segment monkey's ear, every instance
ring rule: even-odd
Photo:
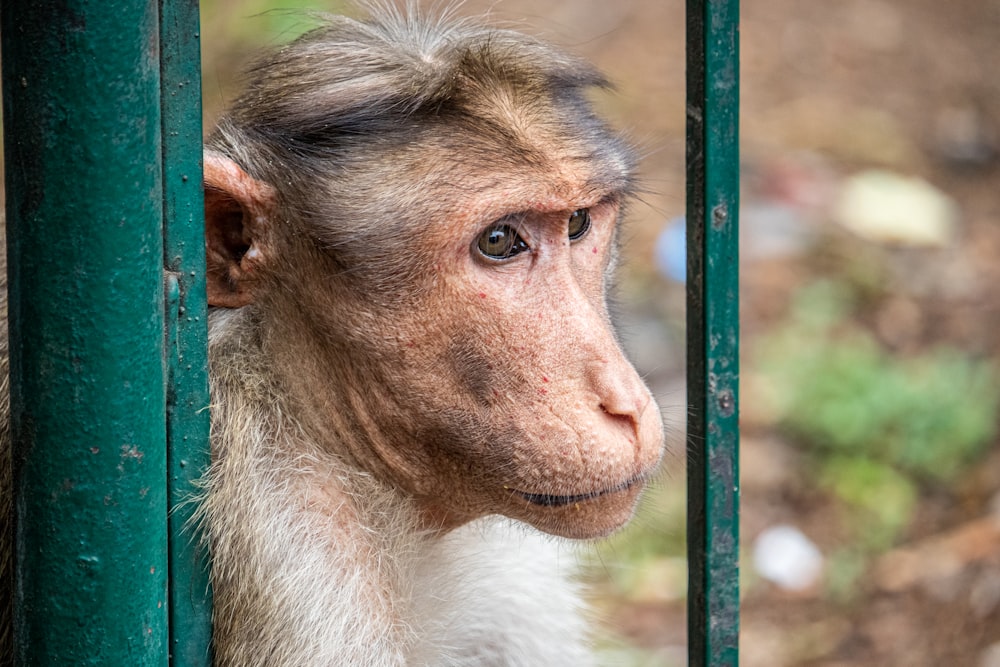
[[[206,270],[208,305],[213,306],[238,308],[253,302],[252,287],[255,277],[254,270],[265,258],[263,238],[270,214],[274,207],[275,195],[272,187],[251,177],[233,161],[215,152],[206,151],[204,155],[204,182],[206,249]]]

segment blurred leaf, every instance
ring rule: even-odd
[[[925,481],[948,483],[995,439],[1000,390],[995,367],[951,348],[938,348],[912,358],[891,356],[871,336],[850,322],[850,301],[834,284],[822,283],[803,289],[796,300],[791,321],[764,340],[760,347],[761,370],[769,376],[777,398],[780,423],[803,443],[831,456],[859,456],[888,465]]]
[[[916,487],[908,478],[887,465],[862,457],[848,457],[839,456],[828,459],[823,465],[819,482],[856,510],[852,524],[863,547],[873,550],[882,550],[893,544],[900,531],[907,525],[916,507],[918,496]]]
[[[867,567],[867,558],[859,549],[852,547],[836,551],[828,557],[825,574],[826,588],[827,592],[831,598],[841,603],[847,603],[856,598],[859,593],[858,582],[865,572]]]

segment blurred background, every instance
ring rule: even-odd
[[[742,3],[742,482],[742,663],[743,667],[900,665],[1000,667],[1000,372],[1000,0],[843,0],[836,2],[753,0]],[[602,111],[643,153],[641,199],[631,210],[617,301],[622,337],[664,409],[671,449],[664,471],[629,530],[602,544],[590,570],[606,665],[679,666],[685,664],[684,447],[684,3],[680,0],[466,0],[458,10],[552,40],[598,64],[618,88],[595,99]],[[205,130],[240,89],[239,70],[257,51],[289,40],[311,25],[301,8],[352,13],[336,0],[202,0]]]

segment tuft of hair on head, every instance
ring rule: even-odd
[[[456,18],[454,5],[430,15],[423,14],[411,0],[401,7],[385,1],[359,3],[370,15],[365,19],[318,14],[319,26],[256,61],[247,72],[246,87],[208,144],[252,170],[255,163],[276,164],[281,172],[315,171],[318,167],[313,158],[338,159],[350,153],[360,141],[377,137],[383,144],[400,135],[408,135],[416,122],[437,118],[466,121],[509,99],[546,98],[579,110],[588,106],[583,97],[587,88],[609,86],[605,78],[588,63],[526,35]],[[265,161],[241,160],[239,153],[244,145],[264,151],[270,159]],[[266,181],[271,174],[251,174]]]

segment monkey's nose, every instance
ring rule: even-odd
[[[647,409],[652,400],[648,390],[630,363],[620,354],[610,360],[595,360],[588,365],[586,375],[592,391],[599,397],[600,408],[609,416],[627,418],[637,425],[641,416]]]
[[[633,457],[638,471],[646,470],[656,465],[662,455],[663,437],[663,424],[657,404],[631,364],[622,357],[620,363],[603,362],[591,365],[588,379],[599,398],[599,405],[605,416],[625,432],[633,448]]]
[[[650,438],[658,438],[659,426],[650,430],[650,423],[654,424],[660,420],[650,420],[647,414],[659,414],[652,397],[646,391],[634,400],[626,400],[615,403],[606,401],[601,403],[600,407],[607,417],[620,423],[628,428],[635,438],[642,440]],[[649,433],[654,430],[658,433]]]

